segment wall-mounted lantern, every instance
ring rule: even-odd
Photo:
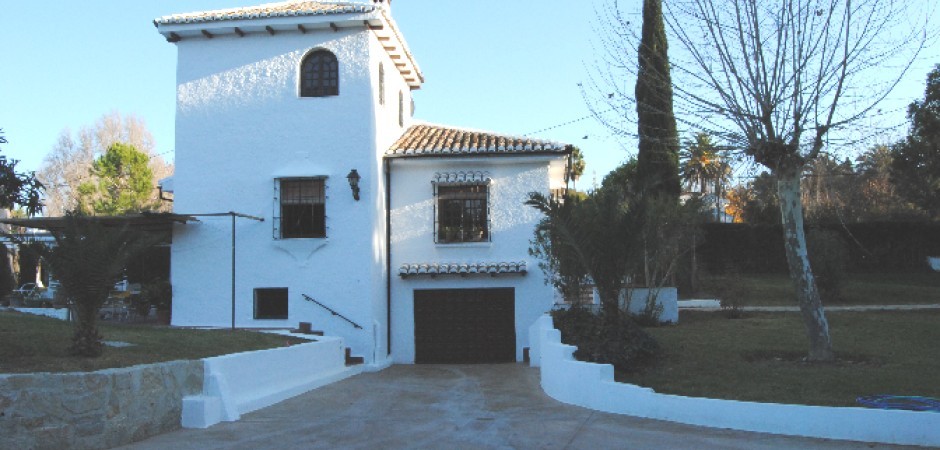
[[[353,198],[357,201],[360,199],[359,193],[360,193],[359,183],[361,178],[356,169],[352,169],[346,177],[348,181],[352,191]]]

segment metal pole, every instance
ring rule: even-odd
[[[235,244],[236,242],[236,234],[235,225],[236,215],[234,212],[230,212],[231,216],[231,270],[231,306],[232,312],[231,321],[232,319],[231,327],[233,331],[235,328],[235,310],[236,306],[235,293],[235,272],[236,268],[235,264],[236,248]]]

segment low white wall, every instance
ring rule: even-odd
[[[539,355],[530,355],[534,366],[541,365],[541,385],[546,394],[559,401],[605,412],[718,428],[820,438],[907,445],[940,446],[940,414],[927,412],[774,404],[677,396],[657,393],[651,389],[615,382],[613,366],[576,361],[573,356],[576,347],[562,344],[560,331],[554,329],[550,316],[546,316],[536,321],[529,333],[540,338]]]
[[[23,313],[49,317],[61,320],[68,320],[69,316],[69,309],[65,308],[28,308],[14,307],[13,310]]]
[[[625,289],[620,299],[622,308],[626,308],[631,314],[640,315],[644,313],[650,295],[654,295],[656,307],[661,309],[658,317],[659,323],[678,323],[677,287],[663,287],[658,289],[642,288],[633,288]],[[630,296],[630,300],[626,303],[626,295],[628,292]]]
[[[308,391],[362,372],[362,365],[346,367],[344,340],[334,337],[323,337],[314,342],[267,350],[234,354],[204,359],[204,384],[202,395],[183,398],[182,427],[187,428],[206,428],[222,421],[236,421],[243,414],[263,408]]]

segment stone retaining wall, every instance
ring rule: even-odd
[[[204,363],[199,361],[179,361],[84,373],[64,373],[12,374],[0,375],[0,448],[35,449],[101,449],[114,447],[180,428],[183,397],[202,392]]]

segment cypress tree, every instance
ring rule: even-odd
[[[673,95],[668,54],[668,46],[662,14],[662,0],[644,0],[642,33],[639,51],[639,63],[635,93],[637,103],[639,144],[638,153],[638,173],[640,188],[649,196],[663,196],[674,197],[677,201],[681,190],[678,167],[679,143],[676,122],[673,109]]]

